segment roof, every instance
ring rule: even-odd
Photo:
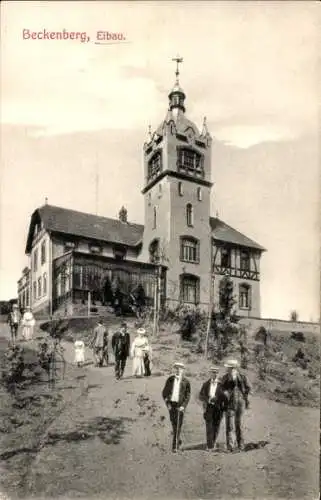
[[[122,244],[129,247],[137,247],[142,241],[144,230],[143,224],[129,223],[124,223],[119,220],[100,216],[51,205],[44,205],[33,212],[29,229],[26,248],[26,253],[30,254],[34,229],[35,224],[41,220],[45,230],[60,233],[96,240],[114,243]],[[229,226],[218,218],[210,217],[210,224],[212,231],[213,238],[218,241],[227,242],[232,244],[256,249],[260,251],[266,251],[263,247],[243,234]]]
[[[261,251],[265,251],[267,250],[253,240],[226,224],[226,223],[215,217],[210,217],[210,224],[212,231],[213,238],[216,240],[230,243],[234,245],[242,246],[255,249]]]
[[[192,128],[196,136],[199,137],[200,135],[198,128],[195,124],[186,117],[185,113],[179,113],[175,116],[171,111],[168,111],[165,120],[163,120],[157,129],[156,132],[157,135],[163,136],[164,132],[163,131],[164,124],[169,123],[171,120],[175,125],[177,133],[185,134],[188,128]]]
[[[122,244],[131,247],[137,246],[141,241],[143,234],[144,226],[140,224],[130,223],[124,223],[119,220],[95,215],[51,205],[45,205],[35,210],[32,216],[26,247],[26,253],[30,253],[34,226],[37,220],[41,220],[45,229],[49,231],[67,234],[97,240]]]

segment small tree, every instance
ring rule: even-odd
[[[297,310],[292,310],[290,314],[290,321],[297,322],[299,317],[298,312]]]

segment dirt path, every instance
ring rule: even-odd
[[[247,498],[317,498],[318,450],[318,411],[306,408],[296,408],[253,397],[251,408],[247,414],[245,423],[247,443],[252,443],[254,448],[258,443],[269,442],[264,447],[239,454],[224,454],[212,455],[203,450],[204,430],[200,408],[196,400],[199,383],[193,385],[193,396],[187,412],[183,436],[185,448],[180,454],[174,455],[169,451],[170,445],[168,417],[160,398],[160,393],[165,380],[164,376],[138,380],[130,378],[130,361],[127,368],[127,378],[121,381],[115,381],[112,367],[100,369],[88,367],[87,374],[90,391],[76,406],[59,418],[51,428],[50,439],[35,461],[26,494],[45,496],[124,498],[226,498],[230,497]],[[71,360],[71,346],[66,344],[66,356]],[[219,440],[224,442],[224,425]]]
[[[177,455],[171,454],[168,416],[160,397],[166,376],[156,376],[149,379],[134,379],[130,378],[131,364],[129,360],[124,380],[118,381],[114,379],[113,366],[99,369],[91,365],[79,371],[79,376],[86,379],[89,389],[88,393],[78,400],[77,405],[67,409],[52,425],[45,445],[35,459],[25,485],[24,497],[38,497],[134,499],[166,498],[171,499],[256,498],[301,498],[316,499],[318,495],[318,439],[319,417],[318,410],[307,408],[296,408],[254,397],[245,418],[245,436],[250,450],[244,453],[232,454],[220,453],[213,455],[203,450],[204,432],[201,409],[196,399],[201,381],[192,379],[192,397],[187,412],[183,432],[184,450]],[[65,343],[67,361],[73,361],[72,345]],[[224,424],[218,442],[224,443]],[[79,384],[82,379],[74,382]]]

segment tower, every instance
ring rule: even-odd
[[[201,131],[186,117],[185,94],[179,82],[179,64],[184,60],[178,57],[173,60],[177,63],[175,84],[169,95],[169,106],[166,117],[154,133],[149,130],[148,140],[144,145],[144,187],[142,191],[145,198],[145,222],[143,242],[144,258],[152,262],[159,262],[168,267],[166,279],[166,296],[169,306],[174,307],[181,302],[194,305],[207,304],[209,299],[209,276],[211,255],[209,218],[210,214],[211,172],[211,139],[205,120]]]

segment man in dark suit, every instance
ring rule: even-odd
[[[127,359],[130,353],[130,337],[127,331],[127,326],[124,321],[121,326],[119,331],[115,332],[112,338],[112,349],[114,354],[115,360],[115,376],[117,380],[122,377],[125,369]]]
[[[162,392],[162,396],[169,411],[169,415],[172,426],[173,432],[172,451],[175,452],[179,449],[181,442],[180,435],[184,417],[184,413],[190,398],[191,388],[189,380],[184,377],[184,364],[180,363],[174,363],[174,374],[169,377],[166,381],[164,388]]]
[[[226,443],[228,451],[234,451],[234,437],[233,435],[235,432],[237,447],[240,452],[244,447],[244,439],[243,434],[242,421],[244,410],[249,408],[249,403],[248,398],[251,388],[247,377],[239,372],[239,362],[233,359],[226,362],[224,365],[227,369],[227,373],[222,378],[222,388],[225,393],[228,400],[226,414]]]
[[[220,425],[222,419],[223,413],[226,409],[227,405],[227,398],[222,388],[221,382],[218,377],[219,371],[218,367],[214,366],[210,368],[210,377],[203,385],[199,394],[199,398],[203,405],[204,411],[203,417],[204,416],[206,427],[206,434],[207,450],[212,450],[215,448],[216,440],[218,436]]]

